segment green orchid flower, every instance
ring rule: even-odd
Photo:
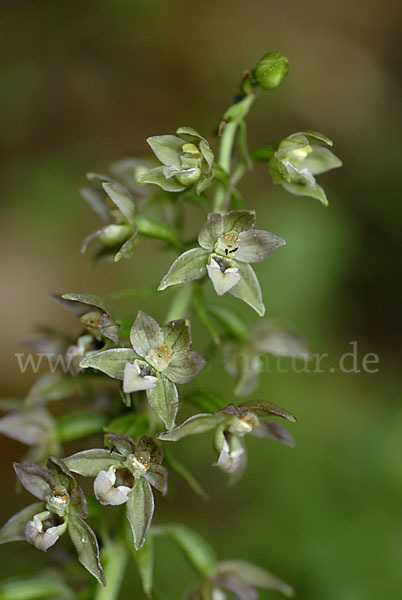
[[[119,326],[113,318],[110,308],[106,302],[96,295],[88,294],[67,293],[62,295],[56,294],[52,294],[52,299],[71,313],[79,318],[81,322],[95,339],[99,341],[106,339],[110,340],[117,344],[119,340]],[[83,349],[87,347],[90,340],[82,341]]]
[[[263,367],[262,356],[267,355],[290,357],[306,360],[311,358],[310,352],[304,340],[297,334],[282,324],[274,320],[267,320],[250,330],[245,340],[228,342],[225,346],[224,351],[225,368],[236,380],[235,395],[244,396],[251,394],[257,387],[259,382],[259,375]]]
[[[258,596],[257,588],[268,590],[272,590],[280,592],[284,597],[292,597],[295,593],[292,587],[282,580],[268,571],[258,566],[248,562],[240,560],[228,560],[216,564],[210,574],[199,584],[190,590],[185,597],[188,600],[227,600],[228,597],[234,597],[240,600],[257,600]]]
[[[213,183],[214,175],[213,164],[214,156],[207,140],[191,127],[179,127],[176,132],[179,135],[165,135],[149,137],[147,141],[155,155],[163,165],[149,170],[141,175],[138,179],[138,183],[151,183],[157,185],[167,192],[180,192],[194,185],[198,195],[207,189]]]
[[[174,262],[167,273],[163,278],[158,289],[163,290],[170,286],[198,279],[208,275],[212,282],[217,295],[222,295],[228,292],[244,301],[254,309],[262,317],[265,312],[260,285],[254,271],[249,263],[260,262],[277,249],[286,243],[283,239],[267,231],[255,230],[256,217],[254,211],[242,210],[233,210],[224,215],[216,213],[209,214],[207,222],[201,230],[198,237],[200,248],[194,248],[182,254]]]
[[[105,449],[95,449],[79,452],[64,459],[70,470],[85,477],[95,477],[94,486],[94,492],[97,499],[102,505],[110,505],[114,506],[126,504],[126,510],[127,518],[131,526],[136,550],[142,547],[145,542],[147,532],[151,522],[154,510],[154,500],[151,485],[164,495],[167,493],[168,477],[168,472],[161,464],[164,458],[160,443],[149,437],[144,436],[137,442],[130,437],[107,434],[105,438],[106,443],[112,445],[112,451]]]
[[[97,369],[112,377],[123,381],[123,390],[125,394],[129,394],[140,391],[145,391],[151,408],[170,430],[174,426],[178,407],[178,395],[176,384],[185,384],[192,380],[205,365],[205,360],[196,352],[191,349],[191,333],[189,323],[184,319],[172,321],[161,327],[153,318],[140,310],[129,334],[132,348],[120,348],[105,350],[87,357],[80,364],[81,368],[92,368]]]
[[[46,552],[67,530],[74,545],[81,563],[102,585],[107,585],[99,557],[99,548],[96,536],[85,520],[88,515],[87,505],[84,495],[67,466],[62,460],[50,457],[47,463],[47,470],[35,464],[26,464],[14,463],[14,468],[19,479],[23,486],[41,501],[27,507],[9,519],[0,531],[0,543],[5,543],[13,541],[26,540],[40,550]]]
[[[86,237],[81,246],[81,252],[85,252],[90,242],[97,239],[101,245],[94,258],[106,257],[117,262],[123,258],[131,257],[139,241],[136,219],[136,206],[131,192],[122,184],[106,175],[90,173],[86,176],[93,183],[95,187],[85,187],[80,190],[83,197],[93,209],[107,224]]]
[[[289,192],[296,195],[309,196],[317,199],[327,206],[328,202],[324,189],[316,183],[315,176],[328,171],[342,166],[342,161],[327,148],[332,147],[333,142],[321,133],[312,131],[293,133],[280,142],[277,150],[269,162],[269,168],[274,184],[280,184]]]
[[[291,413],[269,402],[250,401],[239,405],[230,404],[212,414],[208,413],[202,413],[191,417],[170,431],[159,434],[159,439],[165,441],[177,441],[189,435],[194,435],[214,430],[214,447],[218,455],[218,459],[214,466],[227,473],[236,473],[236,477],[231,480],[237,480],[241,475],[246,465],[247,459],[246,450],[243,439],[246,434],[250,434],[254,436],[274,440],[291,447],[295,446],[294,440],[287,430],[277,423],[266,419],[266,415],[275,415],[294,423],[296,419]]]

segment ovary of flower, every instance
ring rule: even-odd
[[[101,504],[108,505],[121,505],[128,501],[128,495],[131,490],[130,486],[122,485],[115,486],[116,480],[116,466],[112,466],[106,471],[100,471],[97,476],[94,482],[94,492],[96,497]]]
[[[127,362],[124,369],[123,384],[123,389],[124,393],[132,393],[138,391],[153,389],[156,385],[157,379],[155,376],[146,374],[146,367],[139,364],[136,359],[133,363]]]
[[[224,264],[221,269],[221,267],[217,261],[211,256],[210,262],[206,267],[210,278],[213,284],[215,290],[218,295],[223,295],[233,287],[241,280],[241,276],[238,272],[238,268],[234,267],[224,268]]]

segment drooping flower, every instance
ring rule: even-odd
[[[226,600],[228,594],[240,600],[257,600],[258,596],[258,588],[277,591],[286,597],[291,597],[295,594],[293,588],[281,579],[264,569],[258,566],[248,562],[240,560],[230,560],[217,563],[211,573],[199,584],[185,595],[186,600]]]
[[[275,184],[280,184],[289,192],[296,195],[310,196],[320,201],[325,205],[329,205],[324,189],[316,183],[315,176],[328,171],[342,166],[342,161],[327,148],[332,146],[333,142],[321,133],[312,131],[293,133],[279,143],[279,147],[269,162],[270,173]]]
[[[147,141],[156,156],[164,166],[156,167],[142,174],[137,181],[141,183],[154,183],[166,191],[173,192],[180,192],[191,186],[195,185],[196,193],[200,194],[212,184],[214,176],[213,164],[214,156],[206,139],[195,130],[189,127],[179,127],[176,132],[179,135],[165,135],[149,137]]]
[[[81,251],[85,252],[89,243],[96,239],[101,243],[100,249],[95,253],[95,258],[105,257],[110,258],[116,262],[122,259],[131,257],[139,240],[136,219],[136,208],[131,192],[119,182],[106,175],[90,173],[86,176],[95,186],[81,188],[81,194],[94,210],[107,224],[86,237],[82,244]]]
[[[178,407],[178,396],[176,384],[185,384],[192,380],[203,367],[205,363],[204,359],[196,352],[191,349],[191,338],[190,325],[184,318],[170,322],[162,327],[151,317],[142,311],[139,311],[130,333],[131,348],[121,348],[106,350],[92,355],[84,359],[79,366],[83,368],[92,367],[123,381],[123,391],[127,394],[143,390],[153,411],[161,418],[167,428],[171,429],[174,425]]]
[[[94,486],[94,492],[97,499],[103,505],[117,505],[126,504],[126,513],[133,532],[134,544],[137,551],[145,542],[146,534],[151,522],[154,510],[154,500],[151,485],[164,495],[167,491],[168,472],[161,464],[163,460],[163,454],[160,443],[149,437],[144,436],[137,442],[128,436],[120,436],[109,433],[105,438],[107,443],[112,444],[112,451],[104,449],[95,449],[79,452],[64,459],[71,471],[87,477],[95,477]]]
[[[101,341],[105,338],[117,343],[119,339],[118,330],[119,332],[119,326],[114,319],[110,308],[106,302],[101,298],[92,294],[66,293],[61,295],[57,294],[52,294],[52,299],[73,314],[79,318],[81,322],[94,337],[96,340]]]
[[[292,357],[307,361],[311,356],[308,347],[300,336],[280,323],[273,320],[266,320],[249,331],[246,339],[239,341],[234,341],[227,343],[224,350],[225,368],[236,380],[235,395],[244,396],[251,394],[257,387],[262,366],[262,356],[268,354],[280,357]]]
[[[243,438],[247,433],[255,436],[274,440],[291,447],[296,444],[287,430],[277,423],[267,419],[266,415],[275,415],[286,419],[291,422],[296,422],[295,417],[287,411],[269,402],[250,401],[239,405],[230,404],[212,414],[208,413],[202,413],[191,417],[170,431],[159,434],[159,439],[166,441],[177,441],[189,435],[194,435],[215,429],[214,442],[214,447],[218,455],[218,459],[215,465],[221,470],[228,473],[236,473],[236,480],[241,475],[246,465],[247,456]]]
[[[234,210],[224,215],[216,213],[209,214],[207,222],[199,233],[198,240],[200,247],[189,250],[178,257],[162,280],[158,289],[163,290],[170,286],[198,279],[208,274],[218,295],[222,295],[229,291],[233,295],[241,299],[251,306],[261,317],[265,311],[260,286],[254,271],[249,263],[260,262],[275,250],[286,243],[283,239],[267,231],[255,229],[256,217],[254,211],[242,210]]]
[[[51,457],[47,463],[47,470],[35,464],[25,464],[13,463],[16,473],[23,486],[42,502],[30,505],[9,519],[0,531],[0,544],[12,541],[26,540],[40,550],[46,551],[58,541],[59,537],[68,531],[81,563],[102,585],[106,585],[105,577],[99,559],[99,549],[96,536],[85,520],[88,515],[86,501],[84,495],[67,466],[62,460]]]

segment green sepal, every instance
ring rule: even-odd
[[[121,464],[124,459],[121,455],[106,449],[92,449],[79,452],[63,459],[64,462],[71,471],[85,477],[96,477],[100,471],[107,470],[112,466],[117,466]]]
[[[72,514],[69,519],[68,524],[68,531],[74,546],[77,552],[79,562],[83,565],[88,572],[96,578],[101,585],[106,586],[106,580],[99,557],[99,546],[95,535],[93,531],[85,521],[78,515]]]
[[[172,285],[186,283],[201,278],[207,274],[206,264],[210,252],[202,248],[194,248],[183,253],[173,262],[167,274],[163,277],[157,290],[161,291]]]
[[[126,504],[127,517],[131,527],[133,536],[135,549],[138,550],[144,545],[146,537],[152,518],[154,510],[154,500],[151,487],[146,478],[142,477],[136,480],[133,488],[129,495],[129,498]]]
[[[241,276],[241,280],[233,287],[228,292],[247,303],[250,306],[262,317],[265,313],[265,307],[262,298],[261,289],[257,278],[254,271],[250,265],[246,263],[238,263],[239,272]]]
[[[224,419],[224,415],[218,414],[201,413],[193,416],[188,419],[181,424],[170,431],[159,434],[158,439],[165,441],[177,441],[190,435],[197,435],[215,429],[220,422]]]
[[[131,196],[129,192],[124,187],[117,183],[113,182],[103,182],[102,186],[104,190],[112,201],[117,207],[131,225],[135,224],[135,205]]]
[[[261,401],[256,401],[252,400],[241,404],[241,406],[250,410],[254,412],[258,415],[265,415],[266,413],[282,417],[291,422],[296,423],[296,417],[291,413],[289,411],[269,402]]]
[[[24,532],[26,524],[37,514],[44,510],[44,503],[40,502],[26,507],[10,518],[3,526],[0,530],[0,544],[2,544],[14,541],[21,541],[26,539]]]
[[[115,379],[123,380],[125,363],[129,362],[133,362],[137,357],[136,353],[130,348],[116,348],[102,351],[91,355],[85,358],[81,361],[79,366],[84,369],[87,368],[92,368],[98,370]]]
[[[164,190],[170,192],[180,192],[186,189],[186,187],[179,183],[177,179],[174,177],[166,179],[164,172],[165,167],[156,167],[146,172],[138,178],[139,183],[143,183],[154,184],[158,186]]]
[[[174,383],[162,376],[158,380],[154,388],[146,391],[147,398],[150,405],[155,414],[160,418],[169,430],[173,428],[175,424],[175,420],[178,409],[178,396],[177,389]]]

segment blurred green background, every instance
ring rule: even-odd
[[[216,144],[215,128],[234,93],[242,72],[270,49],[288,55],[292,68],[282,87],[258,100],[249,120],[249,144],[275,143],[292,132],[305,129],[321,130],[335,141],[334,151],[344,160],[344,167],[320,178],[331,202],[328,210],[312,199],[292,196],[272,185],[266,168],[260,165],[241,187],[249,206],[257,209],[260,225],[284,237],[289,244],[257,269],[269,314],[292,322],[309,341],[314,352],[330,354],[321,373],[265,373],[255,397],[274,401],[296,413],[299,423],[291,429],[298,443],[295,450],[259,440],[248,440],[249,466],[243,481],[228,489],[223,475],[210,467],[213,457],[208,436],[180,443],[175,450],[187,465],[196,465],[198,476],[211,495],[211,503],[204,503],[177,481],[166,501],[158,500],[156,521],[180,520],[204,533],[222,558],[246,558],[267,567],[297,587],[299,600],[393,600],[401,597],[402,518],[401,514],[402,460],[400,390],[400,303],[397,286],[400,262],[399,236],[402,213],[397,184],[402,156],[398,120],[398,1],[278,2],[259,0],[192,3],[175,0],[3,1],[1,5],[1,202],[0,241],[2,337],[0,371],[3,396],[24,396],[36,376],[20,374],[15,356],[21,340],[39,324],[47,323],[76,332],[75,321],[46,298],[53,291],[81,291],[107,295],[115,289],[156,284],[174,255],[158,251],[158,244],[142,243],[132,260],[88,268],[88,257],[79,254],[79,241],[99,223],[77,193],[87,170],[104,171],[112,160],[145,152],[147,136],[172,132],[181,124],[194,126]],[[168,541],[157,546],[156,599],[176,600],[195,575]],[[21,457],[23,446],[1,438],[1,521],[27,503],[28,494],[15,495],[11,461]],[[1,548],[0,570],[4,576],[38,571],[48,559],[23,543]],[[359,358],[370,351],[379,355],[379,371],[374,374],[329,372],[356,339]],[[218,386],[231,401],[232,385],[219,360],[197,383]],[[132,568],[120,598],[143,597]],[[145,308],[162,320],[166,307],[147,299]],[[119,309],[134,312],[144,304],[135,299]],[[251,323],[258,319],[247,307],[236,305]],[[203,340],[195,330],[194,347],[201,352]],[[275,594],[261,593],[261,598],[274,598]]]

